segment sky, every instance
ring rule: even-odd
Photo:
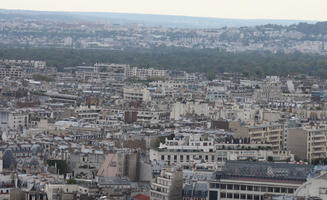
[[[99,12],[141,13],[148,14],[161,14],[206,17],[225,18],[250,19],[291,19],[304,20],[327,21],[327,0],[1,0],[0,8],[7,9],[21,9],[32,10],[55,11],[76,11]]]

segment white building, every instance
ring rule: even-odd
[[[187,103],[175,102],[177,103],[173,104],[172,110],[170,115],[170,119],[178,120],[182,118],[181,117],[187,114],[196,114],[200,116],[202,115],[205,116],[209,116],[209,108],[208,103],[202,102],[185,102]]]
[[[72,37],[65,37],[64,40],[64,46],[72,46],[73,44],[73,42]]]
[[[221,101],[228,100],[229,96],[227,92],[226,93],[226,88],[222,87],[208,87],[207,90],[206,99],[207,99],[211,102]]]
[[[15,111],[13,112],[9,112],[8,115],[8,128],[11,129],[15,130],[27,128],[29,125],[29,118],[28,114],[22,111]]]
[[[135,77],[141,79],[145,79],[153,77],[161,78],[165,78],[167,75],[167,70],[163,70],[150,68],[149,69],[143,68],[131,67],[127,67],[126,70],[126,76],[129,77]]]
[[[1,67],[0,70],[0,78],[2,79],[6,77],[15,78],[22,78],[24,74],[22,68],[20,67]]]
[[[160,143],[158,150],[150,149],[150,161],[159,160],[163,161],[169,165],[173,165],[182,166],[186,168],[195,167],[216,170],[221,168],[227,160],[252,160],[265,161],[269,160],[269,157],[275,161],[294,160],[294,156],[287,151],[274,152],[271,144],[248,144],[242,143],[236,144],[231,141],[227,142],[216,142],[213,137],[209,137],[198,134],[192,134],[181,139],[174,139],[170,140],[166,139],[165,143]]]

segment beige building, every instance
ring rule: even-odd
[[[295,155],[295,159],[298,160],[306,160],[307,158],[307,136],[306,131],[301,127],[297,127],[299,128],[290,128],[288,129],[287,142],[287,147],[290,152]]]
[[[327,129],[326,125],[319,125],[309,125],[302,127],[295,128],[291,128],[288,130],[287,141],[287,147],[290,152],[295,155],[296,158],[302,160],[306,160],[310,162],[315,159],[327,158]]]
[[[125,100],[134,101],[142,101],[146,102],[151,101],[151,99],[150,92],[145,88],[124,88],[123,91],[123,97]]]
[[[47,194],[47,198],[50,200],[54,200],[58,199],[58,196],[60,196],[62,200],[64,200],[73,199],[74,195],[79,191],[79,186],[74,184],[47,184],[45,188],[45,193]]]
[[[152,182],[151,184],[150,199],[153,200],[173,200],[182,199],[183,179],[183,173],[181,169],[172,168],[168,168],[166,169],[162,169],[160,176],[156,177]]]
[[[313,126],[308,126],[304,127],[304,129],[306,133],[307,139],[307,144],[306,142],[307,148],[307,159],[308,161],[312,161],[313,159],[326,158],[327,156],[327,127],[325,126],[320,125],[317,125]]]
[[[139,154],[135,153],[116,152],[118,153],[111,153],[106,156],[105,160],[101,166],[97,173],[97,176],[102,177],[127,177],[132,181],[149,181],[150,183],[151,177],[151,173],[149,173],[149,169],[151,172],[151,165],[141,160]]]
[[[119,177],[128,176],[132,179],[136,179],[136,168],[137,164],[138,156],[137,154],[119,153],[111,153],[106,156],[104,163],[103,163],[98,171],[97,176],[110,177]]]
[[[287,148],[286,146],[287,126],[283,124],[263,124],[261,125],[249,126],[248,129],[251,143],[263,144],[267,143],[272,145],[272,150],[275,151],[279,151],[284,150]]]
[[[319,125],[309,125],[302,127],[295,128],[291,128],[288,130],[287,141],[287,147],[290,152],[295,155],[298,159],[302,160],[306,160],[310,162],[315,159],[327,158],[327,129],[326,125]]]

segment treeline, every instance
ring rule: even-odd
[[[323,22],[318,22],[314,24],[302,23],[296,24],[298,25],[293,25],[289,26],[289,29],[297,30],[298,31],[305,34],[312,34],[317,35],[321,34],[322,35],[327,34],[327,21]]]
[[[57,67],[60,72],[66,67],[72,67],[80,65],[92,65],[97,62],[120,63],[124,63],[140,67],[149,67],[174,70],[183,70],[191,72],[199,72],[211,74],[226,72],[237,72],[249,76],[279,75],[283,76],[301,74],[305,74],[312,75],[323,78],[327,78],[327,56],[298,53],[287,54],[279,53],[275,54],[267,52],[248,52],[232,53],[221,51],[217,49],[201,49],[171,48],[165,47],[146,49],[110,50],[98,49],[69,49],[47,48],[18,48],[2,47],[0,50],[0,59],[18,59],[41,60],[45,60],[48,66],[52,66]]]

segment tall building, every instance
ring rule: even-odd
[[[306,147],[307,145],[307,160],[311,162],[311,161],[315,159],[326,158],[327,156],[327,127],[323,126],[316,125],[314,126],[307,126],[303,128],[306,132],[307,141]]]
[[[304,160],[311,162],[316,159],[325,159],[327,156],[327,129],[326,125],[310,124],[312,125],[307,125],[303,127],[293,128],[289,129],[289,132],[287,136],[287,146],[289,151],[294,154],[297,159]]]

